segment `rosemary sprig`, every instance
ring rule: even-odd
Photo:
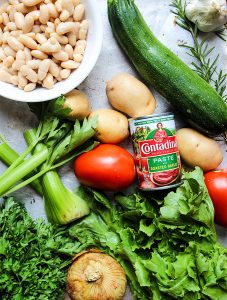
[[[186,4],[185,0],[172,0],[170,6],[174,7],[171,11],[176,15],[176,22],[179,26],[187,31],[191,34],[193,41],[192,47],[183,43],[178,45],[188,49],[188,54],[197,60],[197,62],[192,62],[193,67],[195,72],[196,72],[205,80],[213,86],[227,104],[227,95],[225,95],[227,74],[222,71],[217,69],[218,59],[219,61],[219,55],[212,59],[211,60],[210,54],[214,51],[215,47],[210,47],[206,41],[206,39],[201,40],[198,33],[197,26],[189,20],[188,20],[186,16],[185,9]],[[224,40],[224,28],[215,33]]]

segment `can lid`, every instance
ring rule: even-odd
[[[142,116],[138,117],[134,117],[133,119],[133,117],[128,119],[129,122],[131,122],[135,120],[139,120],[143,119],[152,118],[164,116],[170,115],[168,116],[173,116],[175,115],[171,112],[167,112],[165,113],[155,114]]]

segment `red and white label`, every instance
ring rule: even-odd
[[[157,142],[152,139],[153,140],[138,141],[140,152],[141,157],[148,157],[160,155],[169,154],[173,153],[178,151],[176,140],[176,137],[174,136],[169,136],[165,138],[164,138],[162,142]]]

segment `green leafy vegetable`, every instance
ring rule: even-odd
[[[75,242],[69,237],[67,227],[60,227],[47,224],[41,219],[36,221],[32,220],[23,206],[13,201],[10,197],[4,203],[1,209],[0,218],[0,290],[1,300],[49,300],[64,299],[63,294],[65,289],[66,275],[67,268],[71,261],[71,256],[78,252],[80,244]]]
[[[7,195],[23,187],[30,183],[40,195],[44,196],[46,212],[49,221],[53,223],[66,224],[89,213],[89,208],[86,202],[63,185],[55,169],[66,163],[81,153],[91,150],[96,144],[92,138],[95,133],[96,119],[94,118],[80,122],[77,120],[74,122],[63,120],[54,115],[53,107],[55,102],[60,103],[65,100],[63,96],[47,104],[43,104],[31,105],[31,109],[40,119],[39,125],[36,129],[25,131],[24,136],[27,142],[28,147],[20,157],[13,149],[11,149],[4,139],[0,147],[0,159],[10,166],[0,177],[0,196]],[[62,106],[61,111],[64,118],[70,111]],[[30,157],[25,159],[29,151],[33,154]],[[56,115],[61,109],[56,105]],[[24,179],[24,181],[15,185],[20,179]]]
[[[171,300],[176,299],[196,299],[224,300],[227,293],[227,249],[218,244],[213,219],[213,207],[203,180],[203,171],[197,168],[192,172],[183,175],[183,184],[177,190],[166,195],[146,193],[139,192],[128,196],[119,194],[115,196],[116,206],[113,205],[107,197],[99,192],[90,189],[80,188],[79,193],[83,199],[87,199],[93,212],[88,216],[77,222],[70,229],[69,233],[85,247],[97,247],[112,255],[122,264],[128,277],[132,292],[137,299]]]

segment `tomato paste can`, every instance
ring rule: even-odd
[[[176,128],[173,113],[165,113],[163,114],[149,115],[147,116],[130,119],[129,123],[130,125],[130,129],[134,151],[134,157],[140,189],[147,190],[157,190],[175,187],[181,184],[181,164],[179,152],[176,139]]]

